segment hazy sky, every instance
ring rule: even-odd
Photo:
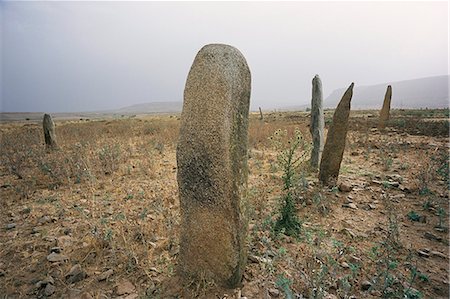
[[[353,81],[357,85],[371,85],[385,82],[448,74],[448,2],[180,2],[0,2],[1,33],[1,111],[86,111],[117,108],[143,102],[162,101],[182,101],[186,77],[196,54],[203,45],[211,43],[225,43],[237,47],[247,59],[252,75],[251,105],[253,109],[305,104],[310,102],[311,80],[316,73],[322,77],[325,97],[335,89],[347,86]]]

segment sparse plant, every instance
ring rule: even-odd
[[[104,174],[111,174],[117,170],[118,170],[119,166],[119,161],[121,153],[120,146],[117,144],[105,144],[98,152],[98,157],[100,161],[100,164]]]
[[[282,178],[283,184],[283,195],[281,201],[280,215],[275,224],[274,230],[278,233],[282,232],[287,235],[292,236],[298,236],[301,228],[301,224],[296,213],[296,209],[294,199],[294,190],[298,176],[299,169],[302,163],[306,161],[306,144],[300,131],[297,128],[292,139],[287,139],[287,131],[277,130],[272,137],[270,137],[274,146],[278,152],[278,163],[283,172]]]
[[[414,211],[410,211],[407,215],[409,220],[416,222],[420,221],[421,216],[416,212]]]
[[[276,282],[276,286],[282,290],[284,292],[286,299],[293,299],[294,297],[294,296],[291,289],[292,281],[288,278],[283,275],[279,275]]]

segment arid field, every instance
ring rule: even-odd
[[[386,131],[377,130],[378,111],[352,111],[344,156],[337,187],[326,188],[319,185],[316,172],[310,169],[308,161],[310,151],[309,114],[305,112],[265,112],[263,122],[256,113],[250,115],[248,200],[246,210],[250,220],[247,240],[248,260],[241,289],[222,290],[206,279],[182,285],[176,276],[179,245],[180,214],[177,181],[176,147],[179,128],[179,115],[149,115],[101,120],[55,120],[58,150],[46,150],[41,122],[30,120],[0,123],[0,298],[243,298],[449,298],[449,154],[448,150],[449,114],[447,110],[393,110]],[[304,141],[297,150],[302,162],[296,170],[294,200],[302,231],[296,238],[274,229],[283,197],[283,185],[279,157],[289,146],[296,130],[300,131]],[[325,111],[326,129],[330,122],[333,111]]]

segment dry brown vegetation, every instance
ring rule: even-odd
[[[178,255],[179,203],[176,176],[175,149],[179,126],[178,116],[145,116],[127,119],[84,121],[56,121],[56,132],[60,150],[45,150],[41,124],[26,122],[1,124],[0,221],[0,298],[115,298],[165,298],[180,291],[185,297],[236,298],[243,296],[250,298],[342,298],[447,298],[449,294],[448,210],[448,110],[395,110],[385,133],[377,130],[377,113],[372,111],[352,111],[347,144],[339,180],[342,186],[329,189],[319,186],[316,175],[304,166],[298,167],[293,194],[301,229],[296,238],[274,231],[274,224],[279,214],[282,191],[282,172],[277,162],[278,155],[269,138],[276,130],[287,131],[286,139],[291,138],[297,127],[309,142],[308,114],[299,112],[271,113],[265,115],[262,123],[257,114],[251,115],[249,135],[249,166],[250,170],[248,207],[250,219],[248,242],[249,259],[241,290],[220,290],[210,281],[195,281],[183,287],[174,283]],[[52,251],[61,260],[52,262],[47,259]],[[73,275],[75,265],[81,265],[81,274]],[[326,111],[326,124],[330,122],[333,111]]]

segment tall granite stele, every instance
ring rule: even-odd
[[[377,126],[381,129],[384,129],[390,117],[390,110],[392,94],[392,89],[391,85],[388,85],[385,95],[385,96],[382,108],[380,111],[379,125]]]
[[[185,88],[180,133],[177,150],[178,181],[181,211],[181,227],[179,265],[179,274],[186,279],[206,278],[212,280],[218,285],[229,287],[237,287],[241,282],[246,260],[245,243],[247,228],[244,209],[246,197],[248,171],[247,166],[248,122],[251,81],[250,72],[244,57],[236,48],[221,44],[211,44],[203,47],[196,56],[188,76]]]
[[[340,167],[344,152],[350,111],[350,106],[353,90],[354,83],[352,83],[345,92],[334,113],[332,123],[329,128],[326,141],[322,155],[320,166],[319,177],[320,182],[325,185],[333,185],[337,183]]]
[[[311,109],[311,113],[310,132],[312,136],[313,146],[311,154],[310,164],[313,169],[318,169],[319,163],[320,162],[324,146],[324,118],[323,105],[322,84],[319,76],[317,74],[312,81],[312,90]]]
[[[57,142],[56,141],[55,126],[53,121],[50,115],[48,114],[44,114],[43,121],[43,125],[44,137],[47,150],[48,149],[54,149],[58,148]]]

